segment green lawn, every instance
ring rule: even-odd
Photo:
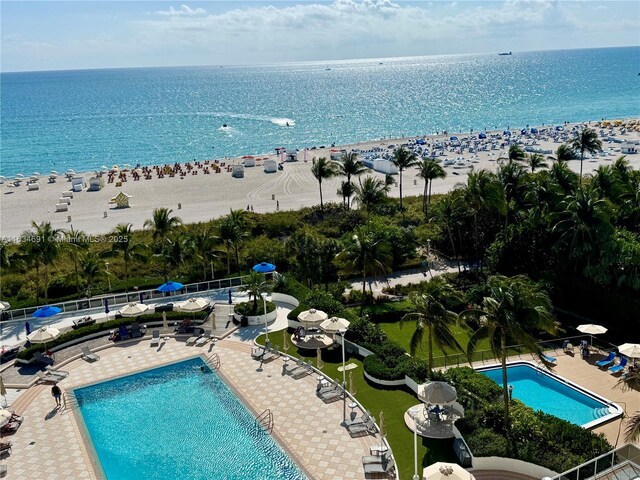
[[[399,469],[400,478],[413,478],[413,435],[404,423],[404,411],[420,402],[416,396],[405,389],[396,388],[384,389],[369,383],[363,376],[362,361],[355,357],[347,356],[346,363],[355,363],[359,367],[353,370],[353,380],[356,391],[355,396],[362,405],[378,419],[380,411],[384,411],[385,423],[385,429]],[[452,449],[453,440],[433,440],[418,437],[418,444],[419,465],[427,466],[437,461],[457,462],[457,459]],[[323,359],[325,363],[322,370],[329,378],[341,380],[343,374],[336,369],[342,365],[341,348],[331,348],[323,351]],[[314,366],[316,365],[316,351],[299,350],[292,346],[287,352],[287,355],[298,358],[311,359]],[[271,340],[274,344],[283,345],[282,333],[278,332],[277,336],[271,335]],[[258,336],[258,343],[264,344],[264,335]]]

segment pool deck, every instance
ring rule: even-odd
[[[380,444],[379,438],[370,435],[352,438],[342,426],[342,402],[326,404],[315,396],[316,379],[314,375],[296,380],[283,374],[283,361],[279,358],[261,365],[250,357],[250,343],[230,339],[219,341],[215,346],[211,343],[202,347],[186,346],[183,339],[172,338],[158,347],[151,347],[148,339],[115,346],[99,351],[100,361],[90,363],[78,358],[61,368],[71,374],[58,384],[64,390],[174,362],[200,354],[206,356],[217,353],[221,361],[220,373],[251,410],[258,414],[268,408],[273,412],[274,420],[273,434],[285,450],[303,469],[310,479],[354,480],[364,478],[361,457],[368,454],[371,446]],[[97,479],[101,478],[92,453],[83,440],[83,433],[76,419],[78,411],[71,408],[57,410],[50,392],[51,385],[36,385],[23,392],[10,408],[24,416],[24,422],[17,432],[2,439],[13,443],[12,453],[1,460],[8,468],[7,478],[37,479]],[[191,404],[176,398],[176,409]]]

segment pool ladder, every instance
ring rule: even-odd
[[[256,419],[256,426],[261,427],[266,434],[270,434],[272,432],[274,424],[273,415],[270,409],[267,409],[261,413]]]
[[[64,391],[62,397],[62,404],[64,409],[67,410],[74,410],[79,407],[79,404],[76,396],[71,392],[68,392]]]
[[[218,371],[220,369],[221,363],[220,358],[218,354],[214,352],[208,358],[207,356],[206,362],[209,367],[214,371]]]

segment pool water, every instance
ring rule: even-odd
[[[508,384],[513,386],[513,397],[521,401],[535,410],[539,410],[581,426],[594,426],[589,424],[611,414],[607,404],[592,397],[548,374],[542,372],[529,364],[507,365],[507,372]],[[500,366],[486,369],[479,369],[479,372],[493,380],[502,387],[502,370]]]
[[[200,357],[74,390],[83,419],[106,478],[112,480],[166,479],[170,478],[232,480],[306,480],[305,476],[272,438],[256,425],[254,417],[220,378]]]

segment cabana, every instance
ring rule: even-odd
[[[129,208],[130,206],[129,202],[133,195],[129,195],[121,191],[116,196],[111,199],[109,203],[111,204],[115,204],[115,208]]]

